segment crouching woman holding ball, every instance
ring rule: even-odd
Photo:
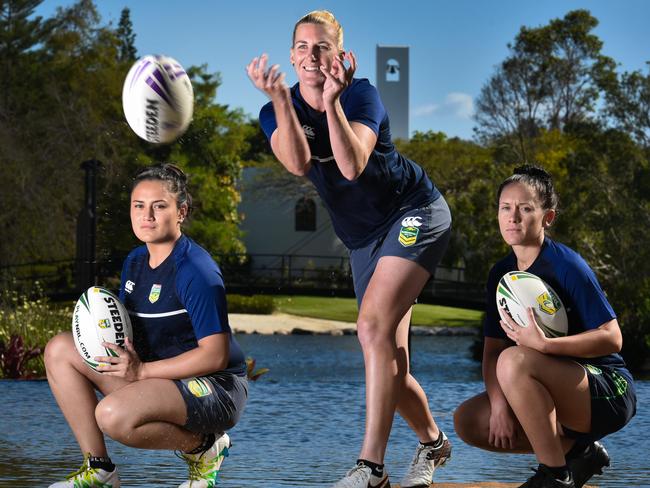
[[[84,458],[81,468],[65,480],[52,484],[50,488],[78,487],[120,487],[118,470],[108,455],[104,434],[127,446],[145,449],[165,449],[178,451],[189,467],[189,479],[180,487],[211,488],[216,484],[222,462],[230,446],[230,440],[225,432],[237,423],[245,405],[248,393],[244,354],[230,332],[227,315],[225,289],[220,269],[206,251],[181,232],[181,225],[191,209],[191,198],[186,188],[187,178],[179,168],[169,163],[147,167],[135,177],[132,189],[130,214],[133,233],[145,244],[131,251],[124,264],[121,278],[120,297],[130,314],[134,333],[133,342],[126,340],[125,347],[104,343],[120,357],[96,357],[97,361],[107,364],[95,371],[86,365],[76,350],[71,333],[63,333],[50,340],[44,353],[48,382],[60,408],[74,434]],[[95,391],[104,394],[99,401]]]
[[[608,454],[599,439],[624,427],[637,410],[633,380],[621,356],[622,336],[616,316],[590,267],[578,253],[545,235],[555,218],[558,201],[550,175],[539,167],[523,166],[503,182],[498,191],[498,225],[503,238],[513,251],[492,267],[488,279],[487,293],[488,303],[484,328],[485,341],[482,367],[486,391],[466,401],[456,410],[454,418],[457,434],[468,444],[484,449],[499,452],[534,453],[540,463],[534,474],[521,488],[580,488],[595,474],[599,474],[610,463]],[[568,336],[547,338],[537,324],[533,311],[529,308],[528,327],[520,327],[508,316],[500,320],[495,299],[497,284],[502,276],[509,271],[527,271],[541,278],[555,290],[568,312]]]

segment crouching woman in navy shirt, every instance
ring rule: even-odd
[[[118,353],[120,357],[98,357],[99,362],[111,363],[95,372],[83,363],[76,351],[71,333],[59,334],[48,343],[45,353],[45,361],[50,387],[84,454],[84,462],[80,470],[64,481],[50,485],[56,488],[79,486],[104,487],[120,487],[118,471],[108,456],[104,434],[126,445],[137,448],[178,450],[189,466],[190,480],[180,485],[207,488],[215,486],[223,458],[227,456],[231,441],[225,431],[233,427],[239,419],[247,399],[246,367],[243,353],[233,337],[228,323],[224,285],[220,269],[206,251],[182,233],[181,226],[191,209],[191,198],[186,187],[186,177],[178,167],[169,163],[147,167],[137,175],[132,188],[130,216],[134,234],[145,244],[130,252],[123,266],[120,297],[130,314],[134,332],[133,344],[128,339],[124,349],[112,344],[105,345]],[[94,390],[99,390],[105,397],[99,402]]]
[[[549,174],[540,168],[524,165],[503,182],[498,190],[498,224],[503,238],[513,251],[493,266],[488,277],[486,317],[484,327],[485,342],[482,367],[486,391],[464,402],[455,413],[455,429],[464,441],[476,447],[499,452],[534,452],[539,462],[536,474],[521,486],[528,488],[580,488],[595,474],[600,473],[610,463],[608,454],[599,439],[624,427],[637,410],[633,380],[619,352],[622,346],[622,336],[616,316],[592,270],[580,255],[566,246],[548,238],[545,233],[555,219],[558,200]],[[518,327],[510,317],[500,320],[495,297],[498,282],[505,273],[516,270],[529,272],[541,278],[555,290],[567,310],[569,330],[566,337],[547,338],[537,325],[534,312],[529,309],[529,327]]]

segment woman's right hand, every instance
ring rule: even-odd
[[[489,422],[489,437],[488,441],[490,445],[498,449],[514,450],[517,444],[518,426],[518,421],[509,407],[499,409],[491,408],[491,412]]]
[[[273,100],[276,96],[288,93],[288,87],[285,81],[285,73],[279,71],[279,65],[275,64],[267,69],[268,59],[267,53],[255,58],[247,65],[246,70],[248,75],[255,87],[262,91]]]

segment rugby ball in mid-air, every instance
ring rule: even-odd
[[[528,317],[527,308],[532,306],[537,323],[547,337],[559,337],[566,336],[568,331],[568,322],[566,310],[556,292],[540,278],[533,274],[521,271],[513,271],[505,274],[498,283],[496,294],[497,308],[503,321],[507,313],[518,325],[524,327],[528,326]]]
[[[99,363],[95,360],[95,356],[119,356],[116,352],[102,345],[102,342],[112,343],[125,348],[125,338],[132,340],[133,336],[130,318],[125,307],[113,293],[101,287],[93,286],[81,295],[74,308],[72,319],[72,333],[77,350],[86,364],[97,372],[97,367],[106,363]]]
[[[136,61],[128,73],[123,86],[122,99],[126,120],[134,132],[140,137],[151,143],[170,143],[185,132],[192,118],[194,101],[193,90],[189,77],[181,65],[173,58],[160,55],[147,55]]]

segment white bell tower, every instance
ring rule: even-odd
[[[389,117],[392,137],[408,140],[409,136],[409,46],[383,46],[377,45],[376,56],[376,77],[378,90]]]

